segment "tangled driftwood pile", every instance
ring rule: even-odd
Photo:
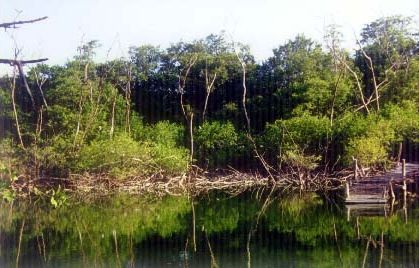
[[[22,176],[11,185],[18,195],[25,196],[38,190],[55,188],[59,186],[69,192],[83,194],[105,195],[120,192],[135,194],[176,195],[198,195],[207,193],[211,191],[221,191],[232,195],[239,194],[245,191],[264,188],[269,189],[274,188],[284,190],[297,190],[308,191],[331,190],[336,188],[341,185],[342,180],[322,174],[283,173],[271,177],[261,175],[260,173],[246,173],[231,169],[209,173],[199,169],[194,169],[188,173],[177,176],[167,176],[162,173],[157,173],[150,176],[144,177],[131,176],[124,179],[119,179],[113,178],[106,174],[72,174],[67,178],[43,178],[33,179]]]

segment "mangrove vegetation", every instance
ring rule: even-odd
[[[20,55],[16,52],[16,58],[2,63],[10,63],[10,73],[0,79],[0,180],[3,197],[35,191],[36,186],[30,182],[41,181],[44,186],[74,187],[74,181],[81,180],[86,184],[100,178],[111,184],[123,181],[146,182],[150,185],[157,181],[169,182],[176,178],[179,188],[195,174],[209,178],[237,172],[268,178],[272,182],[284,177],[303,185],[305,178],[316,178],[316,186],[323,183],[318,174],[325,175],[350,166],[354,157],[362,167],[386,168],[392,160],[403,158],[418,161],[419,123],[419,41],[413,18],[398,16],[379,18],[361,29],[353,51],[344,48],[338,25],[327,26],[323,43],[319,43],[301,34],[273,49],[273,56],[260,62],[256,62],[249,47],[230,39],[224,32],[188,42],[176,42],[165,48],[149,45],[132,46],[129,50],[128,57],[100,62],[95,62],[95,51],[101,44],[96,40],[86,42],[79,47],[75,56],[64,65],[49,65],[45,63],[30,66],[25,74],[21,67],[30,63],[19,60]]]

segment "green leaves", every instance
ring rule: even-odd
[[[244,146],[239,143],[239,133],[235,129],[231,122],[211,121],[213,122],[206,122],[197,129],[195,138],[198,149],[198,154],[200,157],[201,162],[206,162],[210,167],[225,165],[231,162],[233,158],[242,152]]]
[[[325,154],[325,149],[327,146],[328,138],[331,134],[330,121],[324,117],[311,116],[306,113],[300,116],[285,120],[278,120],[271,124],[268,124],[261,142],[265,151],[270,157],[272,163],[284,163],[290,166],[299,167],[310,170],[316,168],[321,159],[321,156]]]
[[[2,198],[8,202],[11,202],[15,200],[16,196],[15,192],[11,189],[10,189],[4,188],[6,189],[0,189],[0,196],[2,196]]]
[[[58,208],[63,206],[67,204],[67,200],[68,198],[66,194],[61,188],[60,185],[57,190],[52,189],[50,200],[51,205],[55,208]]]

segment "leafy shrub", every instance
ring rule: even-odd
[[[261,145],[264,151],[272,163],[284,163],[287,165],[294,166],[296,165],[308,169],[314,168],[321,159],[320,155],[323,155],[325,150],[328,136],[331,134],[330,123],[328,119],[324,117],[320,117],[304,114],[304,115],[285,120],[278,120],[271,124],[268,124],[264,133],[261,139]]]
[[[187,167],[187,152],[183,149],[150,142],[138,142],[134,140],[126,134],[121,133],[116,135],[113,139],[107,140],[96,140],[87,146],[81,149],[77,162],[76,167],[78,171],[84,171],[105,172],[117,177],[123,177],[131,175],[146,175],[158,171],[164,171],[174,173],[184,171]]]
[[[20,170],[18,170],[19,166],[19,160],[16,155],[16,149],[14,149],[12,142],[10,139],[0,139],[0,183],[6,183],[6,184],[12,180],[15,176],[15,175],[20,173]]]
[[[239,145],[239,135],[231,122],[225,122],[217,121],[209,122],[207,121],[196,130],[195,139],[197,146],[197,154],[199,161],[204,162],[211,167],[215,167],[224,164],[231,163],[232,159],[239,154],[243,147]]]
[[[150,148],[151,152],[150,153],[153,159],[153,162],[161,169],[167,172],[172,173],[180,173],[186,171],[189,163],[189,151],[185,148],[165,145],[165,144],[156,143],[152,143]]]
[[[74,137],[59,134],[45,141],[44,140],[45,146],[39,149],[39,159],[42,163],[43,170],[47,171],[50,175],[59,176],[67,176],[70,169],[74,169],[74,163],[76,155],[74,151],[73,142]]]
[[[346,156],[346,163],[351,163],[349,157],[355,157],[361,165],[366,166],[377,165],[386,163],[387,157],[387,151],[384,146],[383,142],[379,137],[373,136],[364,136],[366,137],[356,138],[350,141],[347,147]]]
[[[168,121],[161,121],[152,126],[147,128],[144,132],[144,139],[151,141],[157,144],[164,145],[168,147],[172,147],[179,146],[183,145],[184,139],[184,127],[178,124],[172,123]]]
[[[395,132],[393,127],[390,122],[378,114],[372,113],[366,116],[364,115],[350,114],[343,116],[341,120],[337,122],[334,131],[334,139],[336,151],[340,152],[342,155],[343,164],[348,165],[352,164],[352,157],[357,158],[360,164],[367,166],[381,165],[387,161],[387,157],[389,153],[391,144],[395,139]]]
[[[153,169],[151,156],[150,155],[150,148],[144,144],[138,143],[128,136],[124,134],[117,134],[113,139],[107,140],[95,140],[81,149],[76,165],[76,170],[81,171],[108,172],[115,176],[135,175],[137,173],[146,173]]]
[[[399,105],[392,104],[386,106],[383,110],[382,114],[384,118],[388,120],[395,132],[396,137],[397,141],[401,141],[407,139],[417,143],[419,143],[419,113],[417,104],[412,101],[406,101]]]
[[[155,162],[169,172],[184,172],[188,166],[189,156],[188,150],[182,146],[184,139],[184,127],[178,124],[172,123],[168,121],[160,121],[154,125],[144,129],[143,140],[151,144],[151,154]]]
[[[318,167],[318,163],[321,159],[321,157],[320,156],[304,154],[302,151],[297,148],[295,149],[289,149],[285,151],[283,155],[281,160],[289,166],[296,167],[303,170],[313,170]]]

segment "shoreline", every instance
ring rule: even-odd
[[[284,191],[295,190],[307,192],[323,191],[327,191],[339,189],[345,181],[347,176],[337,178],[330,175],[317,173],[313,174],[292,173],[290,172],[273,175],[273,177],[265,176],[258,172],[253,173],[249,172],[242,172],[235,170],[227,170],[220,172],[216,172],[198,171],[194,170],[177,176],[169,176],[159,173],[149,176],[132,176],[122,179],[114,178],[106,174],[70,174],[68,178],[63,178],[45,177],[32,179],[27,176],[21,176],[16,180],[11,183],[10,187],[15,192],[17,197],[27,197],[54,189],[60,188],[64,191],[71,194],[92,195],[108,195],[116,193],[140,194],[153,194],[159,196],[170,195],[177,196],[181,195],[196,196],[213,191],[221,191],[231,195],[236,195],[249,190],[262,189],[275,189]]]

